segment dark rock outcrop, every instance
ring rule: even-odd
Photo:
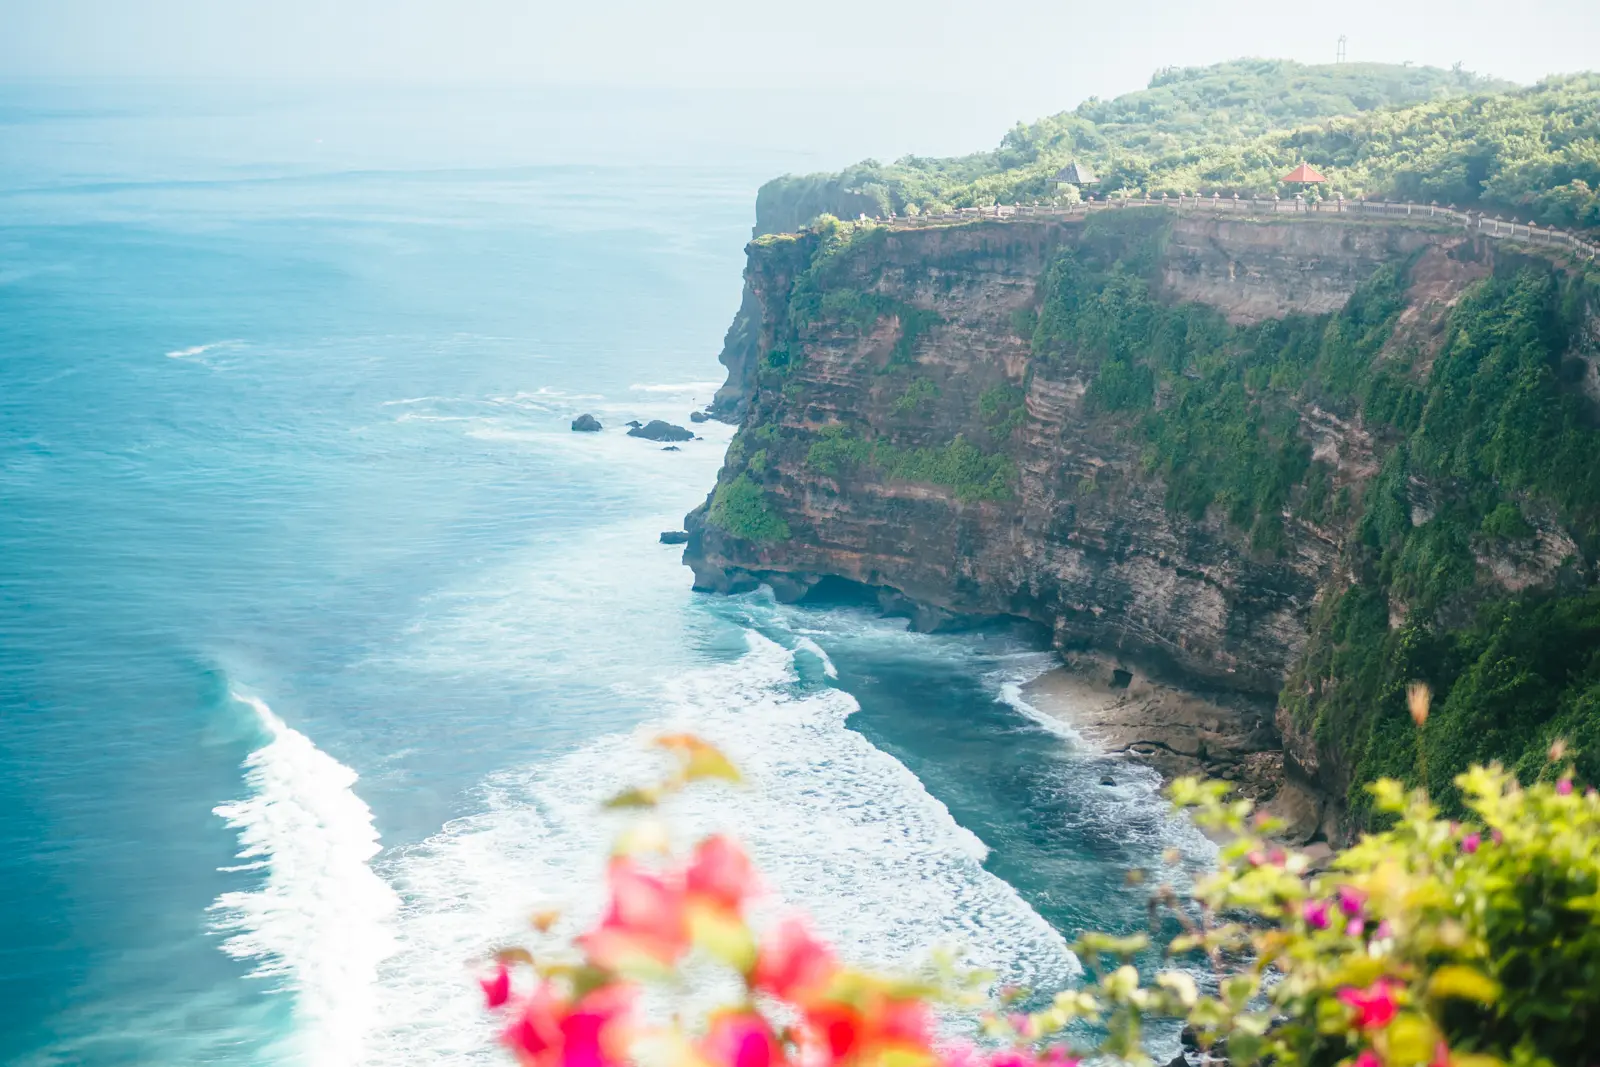
[[[664,531],[659,534],[659,543],[669,545],[675,545],[687,543],[689,535],[686,531]]]
[[[635,426],[628,431],[629,436],[638,437],[654,441],[687,441],[693,439],[693,433],[685,428],[659,420],[651,420],[647,425]]]
[[[689,418],[692,423],[701,423],[709,421],[710,417],[705,411],[695,411],[690,414]]]
[[[571,430],[578,432],[597,432],[602,429],[602,425],[592,414],[584,413],[572,421]]]

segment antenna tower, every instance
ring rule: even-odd
[[[1337,41],[1336,62],[1341,64],[1346,61],[1346,55],[1347,37],[1344,35],[1340,35]]]

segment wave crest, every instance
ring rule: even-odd
[[[264,870],[265,878],[257,888],[221,894],[211,907],[213,930],[227,935],[221,948],[232,957],[253,962],[252,975],[295,997],[296,1035],[308,1064],[346,1067],[361,1060],[367,1034],[377,1014],[376,979],[380,965],[396,948],[390,923],[399,906],[399,897],[368,865],[382,848],[370,808],[353,792],[358,774],[317,748],[306,736],[285,724],[261,699],[236,693],[232,697],[252,709],[267,739],[243,763],[250,796],[213,809],[239,835],[241,865],[226,870]]]

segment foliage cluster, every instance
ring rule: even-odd
[[[1067,161],[1076,160],[1097,170],[1103,193],[1180,194],[1197,190],[1267,196],[1283,191],[1278,179],[1300,159],[1311,160],[1346,197],[1362,195],[1456,204],[1563,227],[1600,228],[1600,75],[1585,74],[1553,79],[1525,89],[1456,71],[1364,64],[1309,66],[1271,60],[1241,60],[1209,67],[1160,72],[1146,89],[1012,129],[997,150],[951,159],[908,157],[888,166],[868,160],[838,175],[787,176],[767,183],[758,199],[758,218],[763,229],[791,228],[837,204],[854,214],[1039,200],[1056,194],[1051,178]]]
[[[1325,316],[1294,316],[1249,327],[1231,327],[1217,310],[1198,305],[1171,306],[1155,300],[1144,277],[1164,234],[1147,220],[1096,217],[1080,246],[1063,250],[1043,279],[1033,351],[1041,366],[1072,370],[1091,379],[1084,401],[1089,411],[1131,417],[1145,444],[1144,469],[1163,475],[1169,509],[1198,519],[1214,506],[1235,526],[1250,531],[1253,548],[1276,552],[1283,544],[1282,516],[1296,498],[1307,517],[1321,522],[1331,515],[1326,469],[1312,465],[1309,445],[1299,431],[1300,405],[1310,400],[1336,410],[1353,408],[1370,380],[1369,366],[1390,335],[1404,301],[1405,270],[1384,268],[1365,283],[1339,313]]]
[[[707,519],[714,525],[736,537],[755,542],[772,542],[786,540],[792,535],[789,524],[767,499],[761,485],[746,473],[740,473],[737,477],[719,484],[714,492]],[[765,455],[764,451],[758,453],[764,466]]]
[[[844,476],[859,468],[869,468],[885,479],[933,484],[950,488],[958,499],[967,502],[1006,499],[1017,474],[1014,464],[1002,454],[985,452],[960,435],[944,446],[915,447],[899,446],[882,439],[869,440],[838,423],[823,429],[807,452],[806,463],[812,469],[832,477]]]
[[[894,316],[899,320],[900,331],[888,363],[895,367],[913,364],[915,347],[924,334],[943,320],[936,312],[919,308],[862,286],[850,275],[859,258],[885,237],[887,231],[870,223],[846,223],[825,214],[812,222],[811,229],[818,234],[818,243],[806,268],[798,275],[789,294],[787,334],[768,356],[768,365],[776,369],[791,367],[793,354],[800,351],[803,333],[820,322],[848,324],[863,334],[874,328],[883,317]]]
[[[990,387],[982,392],[979,398],[979,414],[991,439],[998,445],[1003,445],[1026,420],[1027,415],[1024,403],[1025,391],[1019,386],[1004,382]]]
[[[1583,558],[1592,559],[1600,539],[1600,434],[1586,418],[1576,391],[1563,385],[1562,359],[1570,346],[1570,295],[1548,271],[1525,269],[1486,282],[1461,301],[1449,319],[1445,343],[1418,395],[1415,415],[1367,490],[1352,561],[1357,581],[1328,600],[1318,613],[1304,661],[1286,687],[1282,699],[1300,726],[1313,728],[1322,748],[1342,754],[1350,771],[1350,803],[1359,816],[1371,815],[1361,784],[1383,774],[1427,784],[1441,803],[1457,804],[1449,782],[1475,760],[1499,758],[1526,774],[1538,768],[1539,754],[1555,734],[1581,737],[1579,763],[1585,776],[1600,776],[1600,664],[1594,656],[1600,630],[1600,596],[1583,577]],[[1530,543],[1534,533],[1523,506],[1535,505],[1579,538],[1577,558],[1567,561],[1568,580],[1541,594],[1495,595],[1477,605],[1479,557]],[[1404,713],[1404,686],[1417,677],[1429,681],[1442,698],[1436,716],[1419,736],[1411,734]],[[1418,480],[1440,488],[1424,510],[1413,497]]]
[[[891,413],[898,416],[905,416],[915,414],[929,402],[938,398],[942,394],[939,388],[930,378],[918,377],[912,380],[903,393],[890,404]]]
[[[714,833],[680,855],[662,811],[678,792],[698,782],[739,783],[740,773],[719,750],[695,736],[678,734],[656,739],[674,763],[660,780],[616,794],[606,806],[639,813],[618,835],[606,870],[607,898],[599,920],[577,933],[557,911],[534,914],[535,945],[496,952],[481,983],[487,1007],[502,1019],[501,1042],[526,1067],[1075,1067],[1087,1057],[1101,1063],[1154,1067],[1141,1039],[1148,1019],[1178,1017],[1237,1067],[1581,1067],[1591,1062],[1600,1000],[1600,794],[1575,791],[1563,744],[1549,751],[1550,780],[1526,789],[1498,767],[1475,767],[1458,780],[1471,813],[1467,822],[1444,821],[1425,794],[1386,780],[1373,787],[1377,803],[1396,825],[1360,841],[1323,874],[1311,874],[1308,856],[1275,846],[1262,836],[1279,827],[1228,796],[1226,783],[1174,782],[1170,795],[1224,841],[1217,866],[1184,894],[1164,881],[1150,894],[1151,933],[1117,937],[1085,932],[1073,947],[1091,971],[1076,987],[1039,996],[1013,989],[986,996],[992,975],[957,969],[949,952],[937,953],[917,973],[890,977],[849,967],[797,915],[759,926],[750,915],[763,890],[756,867],[732,837]],[[937,1037],[938,1011],[979,1016],[984,1043]],[[677,1011],[654,1019],[640,1009],[650,989],[668,994]],[[1143,974],[1134,964],[1160,940],[1164,964]],[[1427,693],[1414,693],[1419,723],[1427,718]]]

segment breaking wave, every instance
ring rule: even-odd
[[[299,1061],[318,1067],[346,1067],[361,1060],[365,1039],[377,1015],[376,980],[380,964],[396,949],[391,925],[400,898],[368,865],[381,848],[370,808],[353,792],[358,774],[317,748],[308,737],[286,725],[261,699],[236,693],[232,697],[252,709],[266,741],[246,758],[243,769],[250,796],[213,809],[239,835],[241,865],[226,870],[260,872],[264,878],[255,888],[221,894],[212,906],[212,929],[227,936],[221,946],[230,956],[253,963],[252,975],[293,996]]]
[[[748,652],[732,663],[686,672],[665,685],[663,716],[635,730],[601,739],[551,763],[497,776],[484,787],[484,813],[453,822],[427,842],[396,855],[384,869],[406,900],[398,921],[399,951],[381,967],[378,1023],[368,1048],[370,1064],[414,1061],[420,1049],[437,1064],[482,1063],[490,1053],[484,1015],[465,968],[496,945],[522,935],[531,909],[561,907],[567,933],[592,918],[600,905],[595,895],[614,822],[596,817],[596,803],[611,791],[649,776],[658,765],[646,742],[662,729],[691,729],[725,749],[750,778],[743,789],[709,788],[682,798],[673,811],[674,828],[688,837],[716,828],[732,830],[745,842],[773,890],[765,914],[793,905],[811,914],[822,931],[856,961],[881,966],[904,965],[938,944],[966,948],[968,963],[997,970],[1005,980],[1040,988],[1061,988],[1079,971],[1065,940],[1010,887],[981,866],[988,850],[900,763],[845,726],[857,703],[843,691],[800,684],[792,651],[747,630]]]

